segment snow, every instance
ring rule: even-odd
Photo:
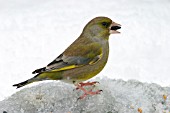
[[[80,90],[74,90],[75,86],[65,83],[61,82],[54,82],[42,83],[36,86],[24,88],[16,93],[10,97],[0,102],[0,112],[6,111],[8,113],[137,113],[139,108],[145,113],[170,113],[170,99],[168,96],[170,93],[170,88],[166,88],[155,84],[142,83],[135,80],[131,80],[126,82],[122,80],[113,80],[108,78],[102,79],[97,78],[92,81],[99,81],[101,84],[96,84],[95,89],[97,90],[101,89],[104,91],[100,94],[86,97],[87,98],[80,100],[76,99],[83,94]],[[165,100],[162,95],[166,95],[167,97]]]
[[[6,98],[17,91],[12,85],[30,78],[33,76],[31,72],[36,69],[45,66],[61,53],[65,49],[77,38],[88,21],[97,16],[105,16],[109,17],[116,22],[122,24],[121,35],[114,35],[110,36],[110,53],[109,60],[106,67],[104,69],[97,77],[106,77],[125,80],[134,79],[138,80],[142,82],[155,83],[165,86],[169,86],[170,76],[169,78],[170,68],[170,34],[169,30],[170,18],[169,12],[170,8],[170,4],[169,0],[119,0],[79,0],[70,0],[68,1],[58,0],[0,0],[0,63],[0,101]]]

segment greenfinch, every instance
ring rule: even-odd
[[[106,17],[97,17],[88,22],[87,24],[80,35],[66,50],[50,63],[46,66],[42,68],[36,70],[31,73],[36,74],[33,78],[31,78],[23,82],[16,84],[12,85],[18,88],[37,81],[48,80],[61,80],[65,82],[71,83],[78,84],[91,78],[98,74],[104,67],[107,62],[109,53],[109,42],[108,42],[110,34],[121,33],[117,30],[121,28],[121,25],[112,21],[110,18]],[[90,85],[89,81],[87,85]],[[77,87],[80,88],[81,90],[81,87]],[[97,82],[92,82],[95,83]]]

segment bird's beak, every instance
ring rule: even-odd
[[[112,23],[109,28],[110,29],[109,33],[112,34],[121,33],[118,31],[117,30],[121,28],[121,25],[117,23],[113,22]]]

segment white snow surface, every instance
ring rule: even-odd
[[[66,83],[60,82],[53,82],[43,83],[36,86],[25,88],[14,94],[10,97],[0,102],[0,113],[57,113],[138,113],[138,109],[142,109],[142,113],[170,113],[170,100],[169,96],[170,92],[170,88],[165,88],[155,84],[142,83],[138,81],[132,80],[126,82],[122,80],[114,80],[106,78],[102,80],[98,78],[92,81],[98,81],[101,83],[96,85],[94,90],[98,90],[102,89],[104,91],[100,94],[91,96],[91,95],[87,96],[86,98],[81,100],[77,100],[80,95],[84,94],[79,90],[74,90],[75,86]],[[163,98],[163,94],[168,97],[165,99]]]
[[[144,82],[155,83],[165,86],[170,86],[170,76],[169,78],[170,70],[170,16],[170,0],[70,0],[66,1],[62,0],[0,0],[0,100],[4,99],[17,91],[17,90],[11,86],[16,83],[21,82],[34,76],[31,72],[46,65],[59,55],[62,52],[77,38],[88,21],[97,16],[106,16],[110,18],[114,21],[122,25],[121,34],[111,35],[109,40],[110,44],[110,54],[108,62],[105,68],[97,77],[106,77],[125,80],[134,79]]]

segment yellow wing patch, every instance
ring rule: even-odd
[[[59,71],[67,70],[75,68],[80,66],[75,65],[71,65],[69,66],[65,66],[65,67],[53,70],[52,71],[52,72]]]
[[[102,58],[103,54],[102,53],[99,55],[90,62],[88,63],[91,65],[95,64],[97,62]]]

